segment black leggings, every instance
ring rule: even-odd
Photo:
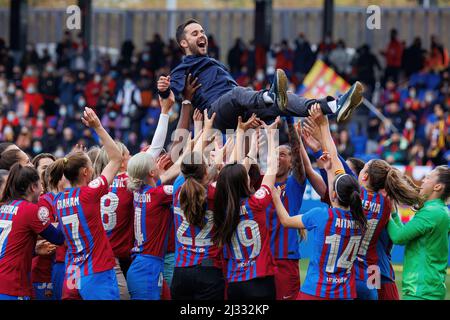
[[[213,267],[197,266],[193,266],[191,267],[175,267],[173,277],[171,288],[171,298],[174,300],[224,300],[225,286],[225,282],[222,271],[221,269]]]
[[[256,278],[248,281],[238,282],[229,283],[227,293],[229,300],[276,300],[276,295],[275,280],[274,276],[268,276],[261,278]]]

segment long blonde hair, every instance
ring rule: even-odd
[[[128,180],[127,185],[128,189],[133,192],[139,190],[145,183],[146,178],[151,170],[156,169],[156,163],[153,157],[149,153],[141,152],[132,157],[129,161],[127,167]]]

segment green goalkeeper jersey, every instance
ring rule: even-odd
[[[448,208],[441,199],[428,200],[409,222],[403,225],[397,214],[394,214],[388,224],[388,233],[394,244],[405,245],[402,291],[404,297],[422,299],[444,299],[446,294],[446,289],[445,282],[449,250],[449,243],[448,236],[450,229],[450,217]]]

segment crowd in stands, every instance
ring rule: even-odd
[[[90,147],[96,144],[98,137],[78,121],[85,105],[93,108],[112,137],[124,142],[133,155],[150,142],[156,129],[160,109],[156,89],[156,80],[160,75],[169,74],[182,58],[182,53],[173,39],[166,44],[157,33],[139,52],[131,41],[124,41],[116,62],[107,54],[98,55],[94,62],[82,37],[66,32],[58,44],[54,54],[45,49],[39,53],[30,43],[19,61],[15,61],[4,40],[0,40],[0,141],[11,141],[32,156],[46,151],[62,158],[77,143]],[[209,55],[227,63],[239,85],[252,87],[257,90],[267,87],[275,68],[283,68],[291,81],[290,90],[300,93],[302,81],[317,59],[323,59],[351,84],[358,79],[365,84],[367,96],[389,120],[384,122],[362,106],[360,112],[366,126],[350,124],[344,128],[330,123],[339,152],[345,157],[356,156],[367,160],[372,156],[381,157],[395,165],[437,165],[450,163],[450,116],[448,111],[450,104],[449,55],[437,37],[432,36],[429,49],[422,46],[422,39],[417,38],[409,45],[397,38],[397,32],[392,29],[390,42],[378,57],[366,43],[352,53],[342,39],[335,42],[329,36],[319,45],[311,45],[305,35],[301,34],[291,43],[284,40],[270,48],[258,47],[251,41],[248,45],[238,38],[226,56],[209,35]],[[179,106],[171,110],[168,143],[170,139],[170,131],[175,129],[179,112]]]

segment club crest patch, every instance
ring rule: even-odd
[[[40,221],[44,224],[46,224],[49,220],[50,214],[49,210],[45,207],[40,207],[40,209],[38,211],[38,217]]]
[[[95,188],[94,189],[99,187],[101,185],[102,181],[101,182],[100,178],[99,178],[92,180],[89,184],[88,186],[91,188]]]

